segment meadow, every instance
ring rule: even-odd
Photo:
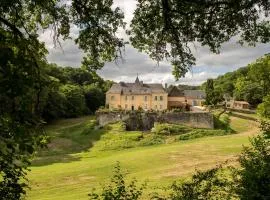
[[[28,192],[27,199],[34,200],[72,200],[76,199],[80,200],[84,200],[88,199],[87,194],[91,192],[94,187],[98,190],[105,184],[110,181],[115,164],[119,161],[122,168],[127,175],[127,179],[136,178],[140,183],[147,182],[147,188],[144,195],[145,200],[149,198],[148,195],[154,191],[160,191],[174,181],[188,178],[196,169],[203,170],[224,162],[228,160],[233,164],[237,164],[236,159],[241,150],[243,145],[249,145],[249,137],[259,132],[255,121],[232,116],[230,116],[230,126],[235,133],[221,136],[213,136],[198,138],[187,140],[179,140],[179,135],[161,136],[156,134],[138,131],[126,132],[123,129],[122,124],[111,125],[97,130],[93,130],[93,116],[88,116],[74,119],[59,120],[47,126],[46,130],[51,139],[47,149],[39,151],[31,166],[31,170],[28,175],[29,183],[31,188]]]

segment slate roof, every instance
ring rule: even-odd
[[[126,83],[122,82],[113,84],[111,88],[109,89],[107,93],[109,94],[112,93],[120,93],[123,95],[141,94],[145,95],[143,94],[161,93],[166,93],[166,92],[163,87],[162,84],[146,84],[141,81],[140,82],[137,76],[135,83]]]
[[[178,87],[174,86],[169,89],[168,90],[168,96],[171,97],[183,97],[184,95],[184,91],[179,89]]]
[[[202,90],[184,90],[184,95],[187,97],[198,99],[204,99],[206,95],[204,91]]]

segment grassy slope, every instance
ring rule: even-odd
[[[79,134],[87,121],[90,117],[71,120],[62,120],[48,127],[48,132],[53,136],[57,136],[52,142],[51,147],[57,150],[46,152],[41,152],[42,156],[34,162],[28,177],[30,181],[31,191],[29,191],[27,199],[52,200],[87,199],[87,195],[93,187],[99,188],[101,183],[108,181],[116,161],[120,161],[122,167],[128,171],[128,177],[135,177],[139,180],[148,180],[148,193],[152,191],[157,187],[165,186],[169,184],[174,180],[188,176],[196,169],[205,169],[228,159],[234,158],[241,150],[243,144],[248,145],[248,136],[257,132],[254,122],[242,119],[231,117],[232,128],[240,133],[233,135],[210,137],[168,144],[150,146],[146,147],[139,147],[116,151],[85,151],[96,145],[95,142],[99,140],[103,132],[86,135]],[[65,134],[70,134],[69,136],[72,140],[65,138]]]

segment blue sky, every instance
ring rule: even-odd
[[[157,63],[153,61],[144,53],[140,53],[130,45],[126,45],[126,50],[124,54],[124,60],[116,65],[114,62],[106,64],[102,70],[98,72],[103,78],[113,80],[117,82],[121,81],[130,82],[134,81],[138,72],[141,81],[151,83],[155,82],[158,83],[181,84],[198,85],[204,82],[208,78],[214,78],[229,71],[233,71],[254,61],[265,54],[270,52],[269,44],[259,44],[255,47],[242,46],[237,44],[237,40],[234,37],[232,40],[222,46],[221,53],[217,55],[210,52],[207,47],[202,47],[196,43],[196,48],[193,48],[193,52],[197,60],[196,65],[185,77],[176,82],[171,73],[172,70],[169,62],[161,62],[157,67]],[[40,39],[44,41],[49,51],[48,60],[50,62],[56,63],[63,66],[79,67],[84,53],[76,46],[72,40],[66,40],[61,43],[62,47],[54,47],[50,31],[46,31],[40,35]],[[128,24],[132,18],[134,10],[136,6],[136,0],[116,0],[115,4],[121,8],[125,13],[125,20]],[[76,37],[79,30],[73,26],[71,30],[71,36]],[[120,30],[118,34],[126,39],[128,39],[123,30]]]

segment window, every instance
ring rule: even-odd
[[[160,105],[160,109],[162,109],[162,105]]]
[[[155,101],[157,101],[158,97],[156,95],[155,97]]]
[[[155,107],[156,111],[158,108],[158,106],[156,104]]]
[[[127,103],[126,105],[125,103],[125,109],[129,108],[128,107]]]
[[[132,100],[134,100],[134,96],[132,96]]]
[[[144,96],[144,101],[147,101],[147,96]]]
[[[125,96],[125,100],[127,101],[128,100],[128,96]]]
[[[160,96],[160,101],[163,101],[163,96]]]
[[[114,100],[116,98],[113,96],[111,96],[111,100]]]

